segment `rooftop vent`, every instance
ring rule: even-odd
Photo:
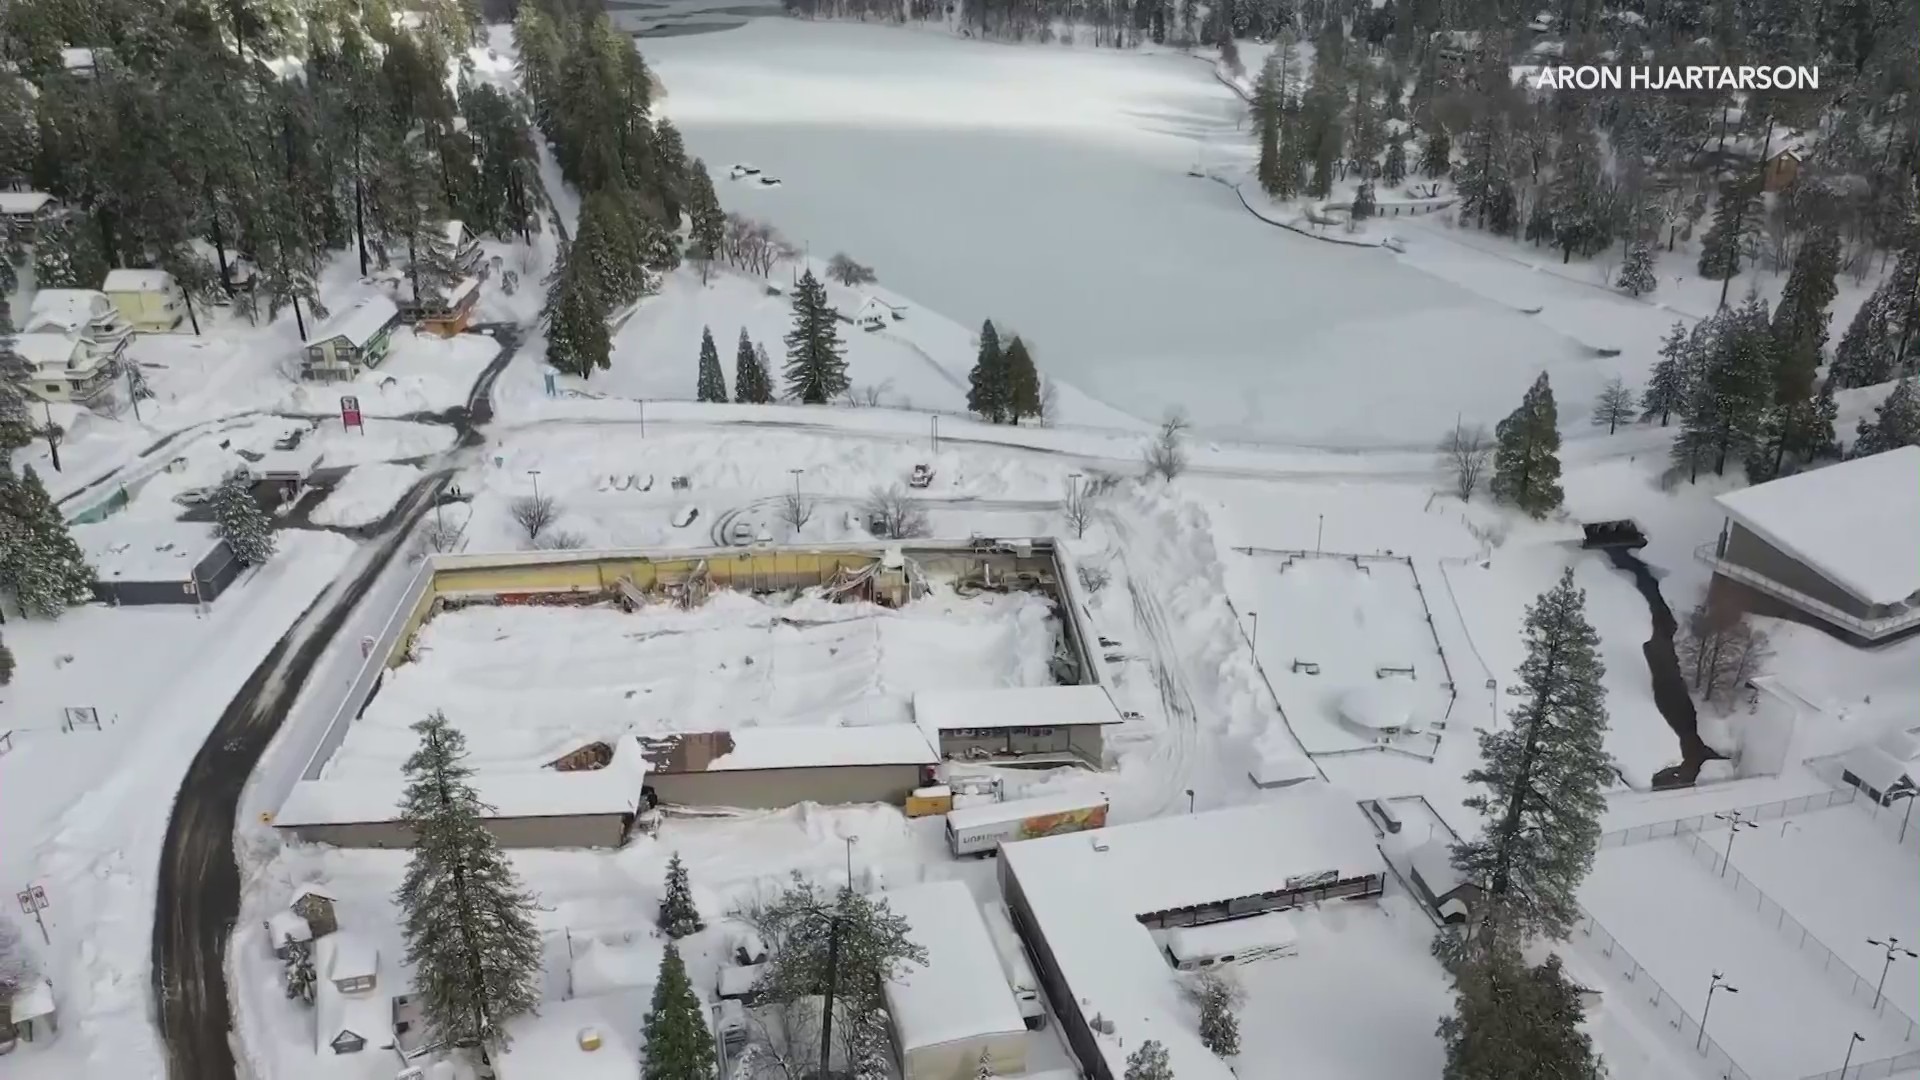
[[[597,1027],[590,1027],[581,1028],[577,1036],[578,1048],[584,1052],[590,1052],[598,1050],[602,1044],[602,1036]]]

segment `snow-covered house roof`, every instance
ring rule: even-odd
[[[1451,845],[1445,838],[1435,837],[1412,849],[1406,856],[1408,866],[1438,899],[1468,882],[1453,863]]]
[[[95,49],[79,47],[68,47],[60,50],[63,67],[70,72],[80,73],[91,72],[96,64]]]
[[[305,480],[317,467],[324,452],[319,446],[308,443],[289,450],[275,449],[261,452],[260,459],[248,463],[247,468],[252,475],[268,479],[288,479]]]
[[[928,950],[925,965],[905,964],[900,974],[886,983],[885,996],[904,1052],[993,1035],[1025,1033],[1024,1023],[998,960],[998,954],[969,888],[961,881],[947,880],[884,893],[890,911],[906,920],[909,938]]]
[[[29,315],[24,327],[28,332],[47,327],[74,332],[84,330],[96,320],[111,317],[116,309],[103,291],[84,289],[42,289],[35,294],[29,306]]]
[[[682,733],[638,738],[653,772],[665,774],[677,773],[884,765],[930,765],[940,760],[921,730],[913,724],[884,724],[852,727],[806,726],[749,727],[714,732]]]
[[[51,194],[35,191],[0,191],[0,214],[17,217],[33,216],[56,201]]]
[[[448,244],[457,252],[467,243],[473,242],[473,238],[462,220],[456,219],[450,219],[444,224],[445,236]]]
[[[642,1075],[637,1051],[622,1034],[640,1028],[644,1003],[636,1006],[629,995],[604,995],[543,1003],[538,1013],[524,1013],[505,1022],[506,1045],[494,1057],[498,1080],[637,1080]],[[594,1049],[586,1049],[588,1032],[597,1037]]]
[[[1114,1023],[1112,1033],[1094,1036],[1113,1075],[1123,1073],[1127,1051],[1152,1037],[1167,1047],[1173,1074],[1184,1080],[1232,1080],[1233,1072],[1198,1041],[1177,973],[1166,963],[1140,915],[1284,890],[1289,879],[1331,869],[1346,877],[1383,872],[1374,837],[1357,806],[1322,783],[1295,786],[1253,805],[1005,844],[1000,850],[1003,867],[1025,900],[1057,968],[1086,1018],[1101,1017]]]
[[[398,307],[390,297],[376,293],[364,297],[350,306],[332,316],[311,338],[309,346],[336,339],[343,339],[355,347],[364,347],[383,330],[397,321],[399,316]]]
[[[1778,479],[1716,497],[1718,504],[1735,521],[1861,601],[1875,605],[1897,604],[1920,591],[1920,447],[1906,447]]]
[[[191,581],[193,570],[223,543],[213,524],[173,521],[140,521],[111,517],[101,522],[72,526],[71,533],[100,581],[183,583]]]
[[[265,921],[268,932],[271,946],[277,949],[289,942],[314,940],[311,928],[306,919],[289,909],[284,909],[276,912]]]
[[[37,331],[17,335],[12,338],[13,351],[30,365],[37,367],[55,367],[64,368],[72,366],[77,354],[82,354],[80,338],[74,334],[49,331]]]
[[[392,1042],[392,999],[378,987],[369,991],[343,993],[335,984],[332,972],[341,948],[356,949],[361,944],[352,933],[340,932],[320,939],[315,946],[314,965],[319,977],[315,982],[315,1050],[318,1055],[332,1056],[335,1045],[345,1034],[362,1039],[369,1050],[386,1046]]]
[[[56,1009],[51,981],[43,977],[31,980],[14,991],[10,999],[10,1015],[13,1022],[17,1023],[53,1015]]]
[[[324,976],[330,980],[339,981],[372,977],[377,977],[379,953],[373,943],[362,936],[349,932],[337,932],[328,939],[333,943],[325,959]]]
[[[170,291],[174,286],[174,278],[167,271],[156,269],[116,269],[108,272],[102,284],[102,291],[106,293],[137,293]]]
[[[1123,719],[1104,686],[1094,685],[1051,686],[966,690],[923,691],[913,696],[915,722],[934,739],[939,731],[987,728],[1118,725]]]
[[[1870,745],[1857,748],[1846,755],[1842,760],[1843,767],[1868,786],[1884,794],[1894,790],[1901,780],[1909,775],[1909,763],[1894,756],[1878,746]]]

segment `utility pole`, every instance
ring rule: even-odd
[[[139,404],[139,385],[136,379],[135,365],[129,361],[125,366],[127,378],[129,400],[132,406],[137,422],[142,422]]]
[[[1324,522],[1324,513],[1317,515],[1315,555],[1321,554]]]
[[[1252,624],[1252,631],[1250,641],[1250,650],[1254,652],[1257,658],[1258,611],[1250,611],[1249,614]]]
[[[842,920],[838,912],[827,915],[830,921],[830,934],[827,964],[828,968],[823,997],[820,1062],[819,1075],[823,1080],[830,1077],[832,1016],[837,985],[837,971]]]
[[[938,449],[938,415],[930,416],[931,426],[931,442],[932,450],[937,453]]]
[[[645,411],[644,409],[645,403],[643,398],[638,401],[640,436],[644,439],[646,435],[646,430]]]
[[[857,836],[850,835],[843,838],[846,846],[846,872],[847,886],[850,891],[853,886],[852,864],[851,859],[854,844],[859,840]]]
[[[1184,790],[1189,802],[1189,814],[1191,815],[1194,811],[1195,792],[1193,788],[1189,788]]]
[[[1885,981],[1893,959],[1902,955],[1909,958],[1920,958],[1920,954],[1901,946],[1897,938],[1890,935],[1886,940],[1868,939],[1868,943],[1885,949],[1886,953],[1882,972],[1876,990],[1876,995],[1872,1007],[1877,1010],[1882,999]]]
[[[1735,994],[1739,992],[1737,988],[1725,983],[1725,975],[1714,970],[1706,999],[1700,1023],[1700,1031],[1696,1043],[1696,1050],[1702,1049],[1706,1038],[1706,1024],[1714,994],[1717,990]]]

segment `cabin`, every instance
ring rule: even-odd
[[[1762,190],[1771,193],[1782,191],[1793,184],[1797,179],[1802,161],[1800,154],[1794,147],[1788,147],[1774,153],[1762,163]]]
[[[412,322],[418,330],[442,337],[452,337],[469,329],[479,295],[479,278],[470,276],[458,281],[445,297],[433,297],[423,301],[403,305],[401,311],[402,321]]]
[[[54,333],[79,337],[89,353],[105,362],[109,368],[115,368],[129,345],[134,329],[104,291],[81,289],[42,289],[32,297],[27,317],[21,325],[21,333]]]
[[[72,535],[96,573],[91,591],[98,600],[118,606],[207,603],[214,600],[237,579],[243,567],[213,525],[199,522],[130,520],[120,515],[97,523],[73,526]]]
[[[336,933],[317,943],[314,960],[319,979],[315,983],[315,1025],[316,1053],[322,1056],[358,1053],[370,1047],[385,1049],[395,1044],[392,1031],[393,1003],[377,991],[379,955],[372,943],[348,933]]]
[[[76,404],[91,407],[111,400],[115,370],[112,364],[93,354],[80,336],[54,332],[21,333],[12,339],[13,351],[32,369],[26,387],[34,397],[47,402]]]
[[[352,381],[384,361],[390,346],[392,331],[399,321],[399,308],[391,298],[376,294],[364,298],[336,314],[318,329],[305,347],[302,358],[302,376],[307,379],[327,382]]]
[[[445,225],[445,235],[456,271],[463,275],[475,274],[484,256],[478,238],[459,220],[449,220]]]
[[[48,193],[35,191],[0,191],[0,215],[23,242],[31,242],[38,227],[51,220],[59,211],[59,205],[56,199]]]
[[[853,320],[854,324],[863,330],[871,332],[885,329],[890,323],[905,320],[905,309],[869,296],[857,311]]]
[[[171,332],[185,319],[185,298],[173,276],[162,269],[117,269],[108,272],[101,290],[114,305],[120,315],[136,332]]]

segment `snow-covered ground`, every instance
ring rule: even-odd
[[[442,410],[465,403],[476,377],[499,353],[501,344],[485,334],[463,334],[449,339],[397,327],[393,333],[390,353],[378,368],[352,383],[298,383],[277,406],[283,412],[339,416],[341,396],[357,396],[362,414],[372,417],[395,417]]]
[[[418,466],[401,464],[367,464],[354,467],[311,513],[310,520],[317,525],[352,527],[370,525],[383,519],[424,473]]]

